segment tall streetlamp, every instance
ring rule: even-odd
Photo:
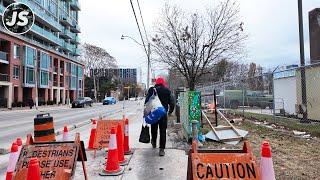
[[[150,73],[151,65],[150,60],[151,52],[150,43],[148,43],[147,48],[148,48],[147,51],[147,90],[150,86]],[[121,40],[124,40],[125,38],[129,38],[131,39],[137,44],[144,47],[144,48],[146,47],[142,44],[138,42],[138,41],[131,37],[130,36],[122,35],[121,38]]]
[[[305,67],[305,63],[304,46],[304,42],[303,23],[302,4],[302,0],[298,0],[298,10],[299,28],[299,33],[300,51],[300,60],[301,84],[301,92],[303,117],[301,121],[301,123],[309,123],[307,111],[307,103],[306,90],[306,86]]]

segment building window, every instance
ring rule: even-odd
[[[43,52],[41,52],[41,56],[40,60],[41,68],[44,69],[48,69],[49,68],[50,60],[49,55],[47,53]]]
[[[34,68],[27,67],[26,76],[26,83],[30,84],[34,84]]]
[[[20,56],[20,46],[16,44],[14,44],[14,50],[13,48],[14,52],[14,58],[19,58]]]
[[[31,65],[34,66],[36,54],[36,50],[33,48],[27,46],[26,49],[26,63],[27,65]]]
[[[18,70],[20,70],[19,66],[15,66],[17,65],[13,66],[13,79],[19,79],[20,71]]]
[[[53,59],[51,55],[50,58],[49,62],[50,61],[49,63],[50,65],[50,68],[52,68],[52,59]]]
[[[49,75],[47,74],[50,74],[46,71],[41,71],[40,80],[40,84],[44,86],[48,86]]]

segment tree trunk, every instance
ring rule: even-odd
[[[191,91],[194,91],[195,89],[195,83],[193,79],[190,79],[188,83],[189,87],[190,92]]]
[[[96,83],[96,79],[95,75],[92,76],[94,76],[93,80],[94,78],[94,98],[97,103],[97,96]]]

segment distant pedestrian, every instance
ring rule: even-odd
[[[158,77],[156,80],[155,86],[150,88],[149,89],[144,103],[148,102],[149,98],[153,95],[154,91],[154,88],[156,88],[157,93],[161,103],[168,113],[170,115],[171,115],[174,109],[174,101],[170,90],[166,87],[166,83],[163,77]],[[166,145],[166,139],[167,119],[167,115],[166,115],[160,119],[157,123],[151,125],[151,143],[153,148],[156,148],[157,140],[158,128],[159,126],[160,133],[160,137],[159,156],[164,156],[165,154],[164,150]]]
[[[28,102],[30,108],[31,110],[34,105],[33,99],[31,97]]]

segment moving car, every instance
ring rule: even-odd
[[[106,97],[103,101],[103,105],[117,104],[116,103],[116,99],[113,97]]]
[[[92,106],[92,99],[89,97],[81,97],[77,99],[72,102],[72,108],[80,107],[91,106]]]

